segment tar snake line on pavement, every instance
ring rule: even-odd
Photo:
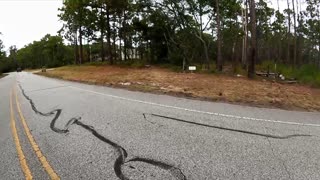
[[[81,127],[89,132],[94,136],[103,142],[108,144],[114,148],[118,156],[114,164],[114,171],[117,177],[122,180],[129,180],[129,178],[124,175],[122,171],[122,166],[130,162],[140,162],[145,163],[158,168],[168,171],[174,177],[178,180],[186,180],[186,177],[180,169],[174,166],[164,162],[152,159],[140,157],[135,157],[128,160],[128,153],[123,147],[100,134],[91,126],[85,124],[81,122],[81,117],[75,117],[69,120],[63,129],[61,129],[55,126],[56,121],[58,120],[62,112],[62,109],[55,109],[47,113],[42,112],[37,109],[35,104],[31,98],[26,94],[20,83],[19,82],[19,86],[23,95],[29,102],[32,108],[35,113],[45,117],[54,116],[50,123],[51,130],[57,133],[61,134],[65,134],[69,132],[68,128],[72,125],[77,125]]]

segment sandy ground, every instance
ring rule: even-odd
[[[38,74],[62,79],[95,84],[127,88],[132,90],[136,90],[149,92],[166,93],[174,95],[184,96],[208,100],[229,102],[266,107],[275,107],[285,109],[295,110],[320,111],[320,89],[299,85],[290,85],[267,81],[257,80],[249,80],[243,77],[234,77],[221,75],[205,74],[179,73],[166,69],[153,67],[151,68],[140,69],[126,68],[114,66],[68,66],[59,68],[43,73]]]

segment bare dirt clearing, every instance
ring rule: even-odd
[[[257,80],[249,80],[245,78],[233,77],[221,75],[203,74],[179,73],[166,69],[153,67],[144,69],[137,69],[114,66],[71,66],[63,67],[44,73],[37,73],[45,76],[80,82],[119,87],[147,92],[157,92],[203,99],[217,101],[221,101],[235,103],[242,103],[250,105],[266,107],[275,107],[293,110],[297,110],[320,111],[320,89],[311,88],[306,86],[298,85],[289,85],[273,82]]]

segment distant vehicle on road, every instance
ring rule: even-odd
[[[17,69],[17,72],[21,72],[22,70],[21,66],[20,68],[19,66]]]

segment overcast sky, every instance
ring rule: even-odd
[[[39,40],[47,34],[55,35],[62,25],[57,16],[58,12],[58,8],[62,7],[62,0],[0,0],[0,32],[2,32],[2,35],[0,35],[0,39],[2,39],[7,49],[12,45],[16,45],[19,49],[26,45],[36,40]],[[280,0],[280,10],[287,9],[286,0]],[[269,4],[274,8],[277,9],[277,0],[268,0]]]
[[[0,0],[0,31],[2,34],[0,37],[3,41],[7,50],[11,45],[15,45],[19,48],[22,48],[23,46],[40,39],[47,34],[55,35],[62,25],[57,16],[58,12],[58,8],[62,7],[62,0]]]

